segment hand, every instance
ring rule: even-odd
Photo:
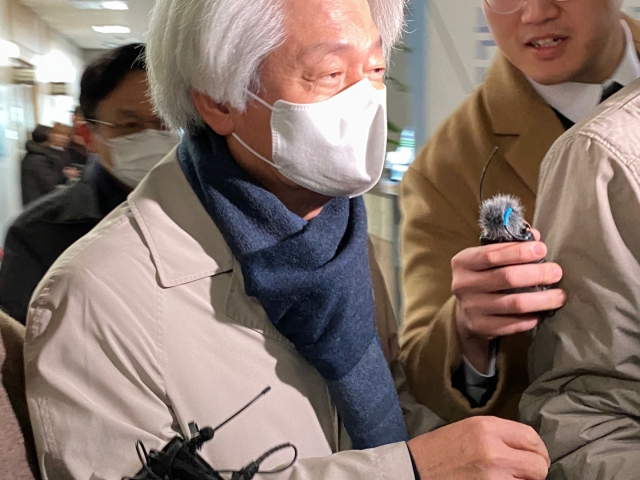
[[[63,173],[67,178],[72,179],[77,178],[80,176],[80,172],[77,168],[71,167],[64,167],[63,172]]]
[[[422,480],[508,480],[545,480],[550,464],[548,453],[541,439],[533,429],[522,424],[492,417],[472,417],[413,439],[408,442],[408,446],[414,459]]]
[[[462,353],[476,369],[485,373],[488,369],[491,353],[491,340],[497,337],[509,335],[533,329],[539,323],[539,312],[559,309],[566,302],[566,295],[562,290],[554,289],[521,293],[507,292],[510,290],[552,285],[560,281],[563,272],[560,266],[554,263],[531,264],[544,258],[547,252],[546,246],[539,241],[539,232],[534,231],[537,241],[531,242],[496,244],[466,249],[452,259],[452,292],[457,297],[455,319],[455,325]]]

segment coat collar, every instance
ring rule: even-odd
[[[129,197],[128,204],[141,230],[141,234],[148,246],[162,286],[166,288],[180,285],[214,275],[231,271],[233,267],[233,256],[221,233],[203,207],[187,181],[179,165],[175,148],[143,181]]]
[[[624,31],[625,47],[624,55],[621,62],[611,76],[602,83],[593,83],[567,82],[555,85],[542,85],[537,83],[532,79],[528,80],[545,101],[552,107],[574,123],[578,123],[584,119],[588,118],[599,104],[605,92],[612,84],[616,83],[624,87],[632,83],[640,77],[640,61],[636,45],[630,28],[626,21],[620,20]]]
[[[504,158],[534,194],[537,189],[538,170],[540,162],[555,140],[564,133],[564,128],[553,111],[533,88],[524,75],[500,53],[487,74],[484,86],[484,98],[493,132],[498,137],[497,144]]]
[[[493,132],[498,137],[497,143],[502,155],[534,194],[537,190],[539,165],[552,145],[565,131],[561,123],[551,108],[534,89],[524,75],[500,53],[488,72],[484,84],[484,100]],[[640,23],[625,15],[623,17],[631,30],[636,48],[640,52]]]

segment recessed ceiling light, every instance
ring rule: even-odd
[[[129,9],[128,4],[124,1],[106,1],[101,3],[101,5],[104,9],[115,10],[127,10]]]
[[[92,26],[92,29],[96,32],[106,34],[123,34],[130,33],[130,28],[125,26],[117,25],[107,25],[103,26]]]

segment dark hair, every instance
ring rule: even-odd
[[[115,48],[91,63],[84,72],[80,84],[80,108],[88,122],[96,118],[96,111],[100,102],[109,96],[118,86],[123,79],[132,71],[146,71],[145,45],[140,43],[134,43]]]
[[[51,131],[51,127],[39,124],[33,131],[31,136],[33,141],[37,143],[43,143],[47,141],[49,132]]]

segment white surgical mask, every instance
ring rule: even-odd
[[[135,188],[151,169],[161,161],[180,141],[179,137],[168,131],[147,129],[137,133],[105,140],[105,143],[110,149],[113,166],[110,172],[120,181],[131,188]]]
[[[272,150],[272,161],[266,158],[255,151],[234,133],[234,137],[248,150],[256,156],[276,168],[288,179],[312,191],[331,197],[354,197],[369,191],[379,180],[383,170],[387,139],[386,102],[386,89],[377,90],[369,79],[365,79],[325,101],[308,104],[297,104],[279,100],[272,106],[253,94],[251,96],[271,110]]]

